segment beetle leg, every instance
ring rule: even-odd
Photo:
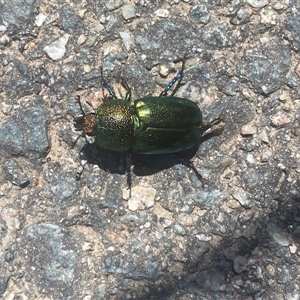
[[[203,133],[202,137],[205,137],[205,140],[210,138],[212,136],[218,135],[222,132],[224,128],[224,124],[225,118],[223,114],[221,114],[216,117],[216,118],[209,122],[205,123],[204,122],[201,126],[202,131],[203,129]]]
[[[72,141],[71,148],[72,149],[73,149],[77,143],[79,139],[83,136],[84,136],[86,135],[82,132],[76,139],[73,143]]]
[[[177,83],[172,93],[171,92],[171,96],[175,96],[174,95],[177,91],[179,87],[183,77],[183,72],[185,63],[185,59],[182,60],[182,65],[181,69],[171,81],[160,94],[159,97],[166,97],[168,92],[173,86],[176,82],[178,82]]]
[[[129,104],[131,100],[131,89],[128,84],[123,78],[121,84],[122,84],[126,91],[125,102],[126,100]]]
[[[127,183],[129,191],[129,200],[131,197],[131,183],[132,185],[131,174],[132,158],[132,149],[129,149],[126,153],[126,169],[127,179]]]
[[[83,175],[85,165],[83,165],[80,172],[79,170],[76,174],[76,178],[75,176],[77,182],[78,181],[81,179],[82,173]]]
[[[104,77],[103,73],[103,69],[102,66],[100,70],[101,70],[102,85],[109,93],[109,94],[114,100],[118,98],[116,96],[114,90],[108,82]]]
[[[205,180],[201,175],[193,164],[189,159],[185,159],[180,157],[175,154],[173,155],[179,160],[181,164],[187,167],[192,170],[198,179],[202,184],[202,185],[206,184],[206,181]]]
[[[109,84],[109,83],[105,81],[104,83],[103,81],[103,87],[108,91],[110,95],[113,99],[117,99],[117,98],[113,89]]]
[[[76,173],[76,179],[78,182],[81,178],[87,164],[88,164],[89,158],[87,158],[87,160],[82,166],[81,170]],[[96,147],[95,143],[91,144],[89,144],[87,140],[85,141],[88,143],[87,146],[88,147],[91,149],[88,149],[89,153],[92,153]],[[79,138],[81,137],[80,135]],[[86,136],[85,137],[86,139]],[[78,138],[77,139],[78,141]]]

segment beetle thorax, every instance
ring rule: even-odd
[[[134,137],[133,128],[133,115],[129,103],[123,100],[116,99],[106,102],[97,109],[96,113],[97,117],[95,126],[96,134],[96,142],[99,146],[110,150],[119,151],[125,151],[129,149],[132,143]]]

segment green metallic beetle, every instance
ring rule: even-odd
[[[202,123],[202,114],[198,106],[192,101],[174,96],[182,79],[184,65],[183,61],[182,68],[173,79],[165,88],[158,97],[153,96],[149,96],[136,100],[131,105],[131,90],[125,80],[123,84],[127,91],[124,100],[117,99],[113,89],[105,80],[102,85],[107,89],[110,95],[108,100],[98,107],[94,113],[84,113],[78,96],[77,97],[83,116],[74,119],[75,130],[82,130],[84,135],[95,136],[95,141],[96,145],[105,149],[121,152],[129,150],[142,154],[153,154],[174,153],[183,151],[189,149],[198,144],[214,125],[221,123],[222,117],[219,116],[212,121],[206,124]],[[166,96],[168,92],[177,81],[177,84],[170,96]]]

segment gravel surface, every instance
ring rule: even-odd
[[[0,2],[0,206],[1,237],[0,250],[0,296],[4,299],[108,299],[112,300],[135,299],[215,299],[265,299],[300,300],[300,253],[298,249],[300,232],[300,0],[205,0],[77,1],[15,0]],[[121,99],[125,92],[119,81],[124,78],[132,89],[133,99],[159,94],[180,68],[183,56],[187,59],[183,81],[176,95],[196,102],[203,113],[204,122],[211,120],[221,113],[225,116],[225,126],[222,133],[204,141],[198,148],[183,154],[180,159],[174,155],[133,155],[131,198],[127,196],[126,155],[95,148],[92,137],[86,141],[83,136],[73,145],[80,133],[74,129],[73,118],[82,115],[75,95],[80,95],[84,111],[90,112],[102,103],[105,93],[101,84],[101,66],[105,76]],[[204,180],[200,181],[192,170],[179,162],[189,158]],[[76,176],[85,166],[81,177]]]

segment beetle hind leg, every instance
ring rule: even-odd
[[[202,184],[203,185],[207,183],[205,179],[203,177],[198,171],[191,161],[189,159],[185,159],[176,155],[176,154],[173,155],[179,160],[181,164],[187,167],[191,170],[193,171],[197,178]]]

